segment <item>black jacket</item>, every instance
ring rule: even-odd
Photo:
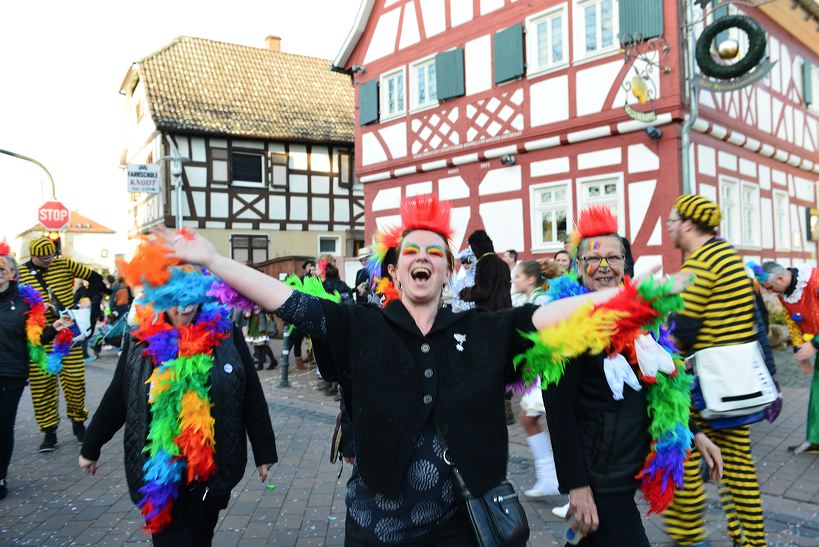
[[[17,283],[12,281],[6,291],[0,293],[0,377],[19,378],[23,379],[28,378],[30,360],[25,325],[28,308],[18,290]],[[57,332],[52,326],[48,325],[43,330],[41,337],[41,344],[48,344],[53,340]]]
[[[460,294],[462,300],[475,303],[476,307],[491,311],[512,308],[511,293],[511,273],[507,264],[495,254],[492,241],[483,230],[478,230],[468,237],[468,242],[477,260],[475,267],[475,286],[463,288]]]
[[[550,386],[544,393],[549,430],[552,441],[557,472],[561,491],[566,492],[577,487],[590,486],[595,493],[605,493],[634,491],[638,485],[635,475],[642,467],[650,446],[649,425],[645,386],[638,393],[626,385],[623,391],[624,399],[616,402],[605,377],[602,356],[585,356],[572,360],[566,366],[565,373],[559,384]]]
[[[257,466],[277,462],[275,440],[263,391],[246,345],[239,330],[234,327],[232,340],[226,340],[214,349],[214,363],[211,374],[210,393],[213,404],[212,413],[215,423],[215,450],[216,474],[208,483],[209,493],[215,496],[226,494],[242,479],[247,461],[247,437],[249,437]],[[103,397],[87,431],[81,452],[84,457],[95,461],[99,459],[101,448],[125,424],[125,432],[123,440],[126,476],[132,500],[136,503],[143,497],[138,491],[143,485],[143,466],[148,457],[142,450],[146,443],[150,420],[147,380],[154,368],[150,358],[141,355],[145,346],[127,337],[111,383]]]
[[[313,335],[314,347],[322,377],[327,381],[341,381],[346,405],[352,415],[358,471],[369,488],[395,497],[407,469],[413,448],[425,423],[431,418],[442,435],[471,492],[479,495],[505,479],[508,450],[508,435],[504,415],[505,385],[516,378],[511,359],[529,345],[518,331],[533,331],[532,316],[537,307],[531,305],[499,312],[476,310],[455,314],[447,307],[440,310],[429,334],[423,336],[403,304],[397,300],[383,310],[371,305],[345,306],[322,300],[327,335],[323,340]]]

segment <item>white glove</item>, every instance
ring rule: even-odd
[[[675,371],[676,367],[670,354],[649,335],[645,334],[638,337],[635,341],[635,345],[638,364],[644,377],[649,378],[656,378],[658,372],[662,372],[668,375],[672,375]]]
[[[624,384],[626,384],[636,391],[641,391],[641,386],[638,379],[631,366],[620,353],[611,357],[603,359],[604,371],[606,378],[615,400],[621,400],[624,398],[623,394]]]

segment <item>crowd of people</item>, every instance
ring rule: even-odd
[[[640,489],[651,512],[662,513],[667,534],[680,545],[706,545],[704,480],[718,481],[729,535],[736,545],[765,545],[763,512],[750,441],[750,425],[762,419],[776,420],[778,399],[747,412],[719,414],[698,402],[702,381],[690,367],[714,348],[767,348],[765,313],[758,301],[759,287],[777,294],[786,310],[798,361],[813,377],[805,441],[789,449],[795,454],[819,454],[819,374],[817,370],[819,269],[785,268],[774,262],[746,267],[736,250],[717,235],[721,219],[718,205],[701,196],[682,195],[666,217],[669,238],[685,256],[681,272],[656,279],[653,269],[635,278],[635,259],[611,212],[603,206],[585,209],[563,248],[547,258],[519,260],[515,249],[499,252],[484,229],[472,232],[458,254],[453,251],[449,204],[424,195],[403,201],[400,225],[383,228],[358,255],[361,267],[349,287],[331,258],[304,261],[299,279],[283,282],[220,255],[209,241],[193,231],[159,229],[144,239],[132,260],[121,264],[119,278],[105,278],[59,254],[47,237],[31,242],[29,262],[18,265],[7,247],[0,246],[0,497],[6,497],[15,415],[28,381],[37,422],[43,434],[42,453],[56,449],[58,383],[64,388],[66,411],[81,447],[79,466],[93,476],[104,446],[120,428],[125,428],[124,464],[129,491],[156,545],[209,545],[220,513],[245,471],[248,441],[262,482],[278,459],[274,434],[257,370],[278,366],[269,343],[284,328],[297,371],[316,365],[318,388],[340,401],[336,449],[353,468],[347,487],[345,545],[471,545],[488,532],[496,545],[524,545],[529,534],[525,516],[506,477],[513,394],[521,394],[519,419],[534,461],[533,485],[522,493],[531,498],[568,495],[568,502],[552,511],[570,521],[568,535],[585,546],[649,546],[634,494]],[[124,324],[116,370],[87,430],[83,355],[94,350],[94,329],[108,330],[117,322]],[[763,351],[768,372],[775,373],[770,351]],[[473,511],[478,498],[486,514]]]

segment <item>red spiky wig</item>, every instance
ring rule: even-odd
[[[451,241],[453,230],[450,224],[451,208],[449,202],[439,201],[435,196],[427,194],[406,198],[402,201],[400,210],[402,223],[402,233],[412,230],[429,230],[442,236],[447,242]]]
[[[576,256],[579,244],[584,238],[613,234],[617,234],[618,228],[618,223],[610,208],[606,206],[590,206],[581,212],[574,231],[571,235],[570,243],[572,256]]]
[[[0,242],[0,256],[6,256],[10,255],[11,251],[9,246],[8,244],[4,242]]]

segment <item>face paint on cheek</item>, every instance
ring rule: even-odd
[[[590,277],[593,275],[597,268],[596,266],[589,264],[588,266],[587,264],[586,272],[589,277]]]

